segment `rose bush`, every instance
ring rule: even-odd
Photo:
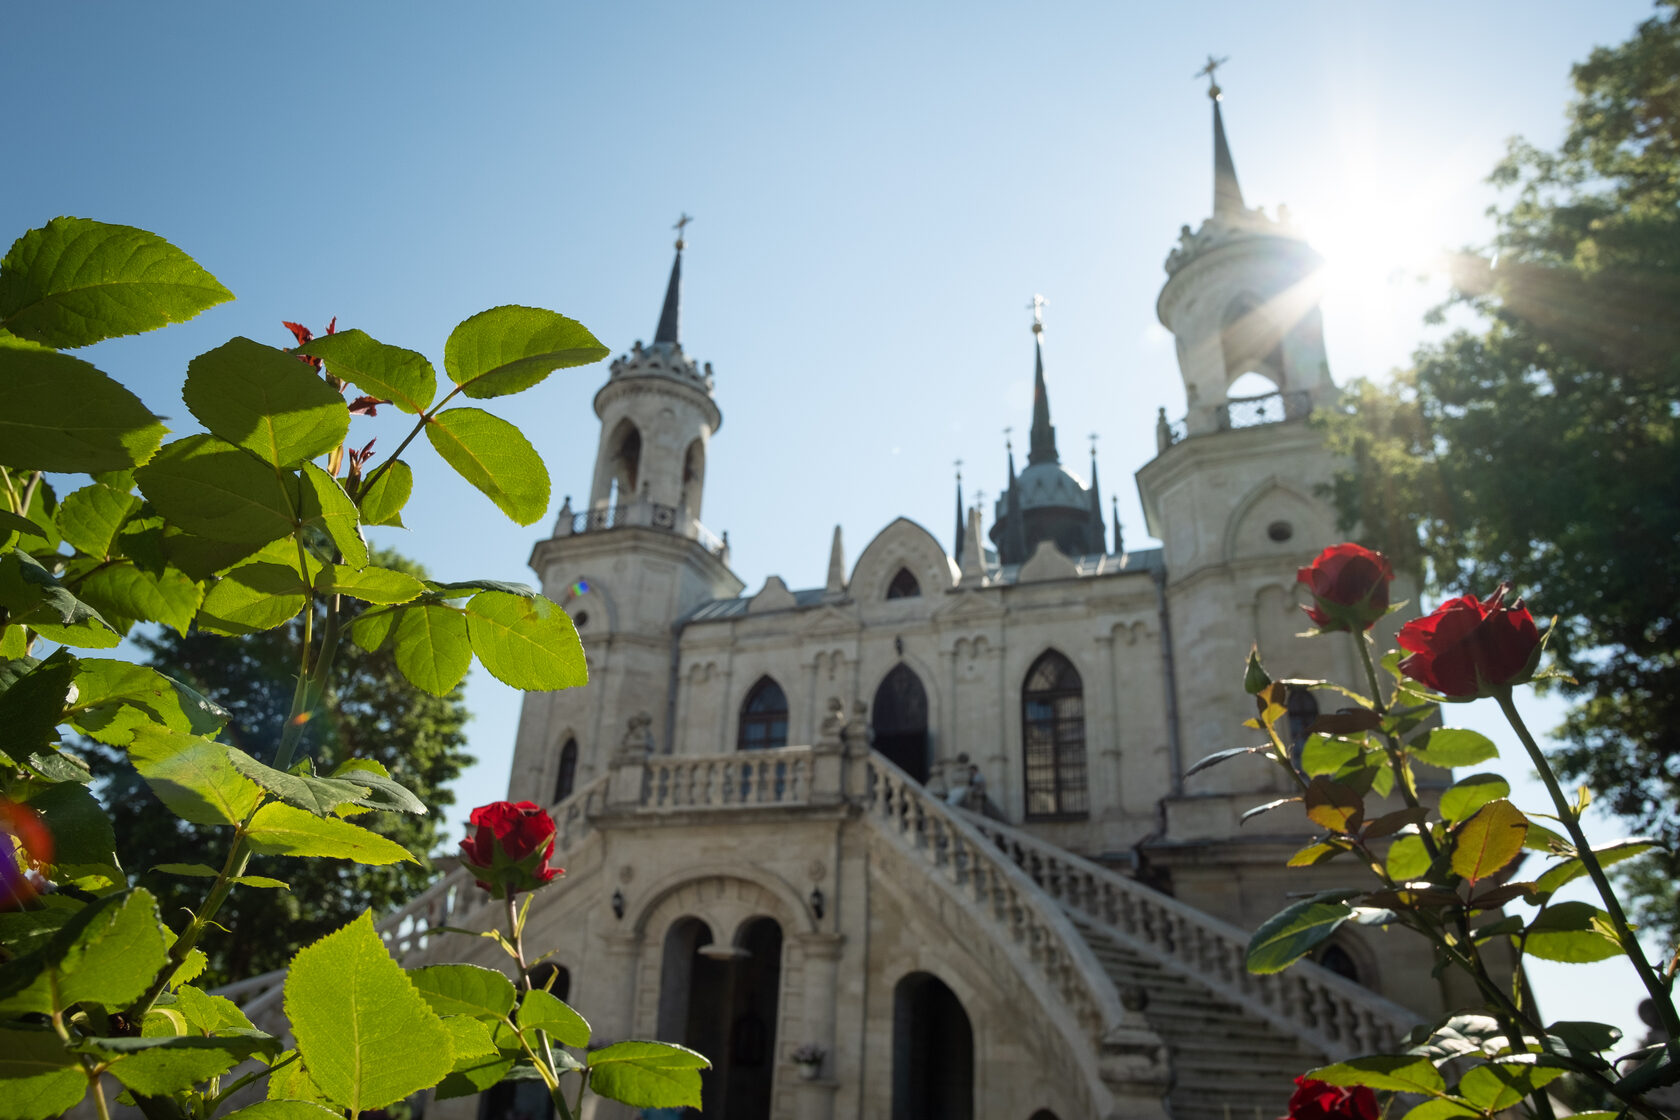
[[[1297,582],[1307,586],[1314,600],[1314,605],[1303,608],[1321,632],[1367,630],[1387,613],[1389,602],[1389,586],[1395,576],[1386,558],[1355,543],[1345,543],[1325,549],[1309,566],[1298,570]]]
[[[533,803],[500,801],[475,808],[468,819],[473,833],[460,842],[462,864],[476,876],[478,886],[490,892],[493,898],[500,899],[544,886],[562,873],[564,869],[548,866],[555,844],[556,826],[548,813]]]
[[[1285,1120],[1377,1120],[1379,1111],[1375,1093],[1366,1086],[1347,1087],[1330,1085],[1307,1077],[1296,1077],[1295,1082],[1297,1087],[1290,1099]]]

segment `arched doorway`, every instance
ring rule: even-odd
[[[770,1120],[783,931],[774,919],[760,917],[743,924],[733,945],[714,945],[709,928],[696,918],[683,918],[671,926],[664,946],[659,1023],[660,1037],[677,1039],[711,1059],[713,1068],[702,1072],[702,1115],[710,1120]]]
[[[972,1120],[974,1071],[972,1026],[959,1000],[947,985],[929,973],[911,973],[898,982],[894,995],[892,1120]]]
[[[876,691],[872,708],[872,721],[875,749],[918,782],[925,782],[928,775],[928,702],[925,690],[917,675],[901,661],[887,674]]]

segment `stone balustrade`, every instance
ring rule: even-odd
[[[1419,1019],[1413,1012],[1322,967],[1301,960],[1282,973],[1260,976],[1246,969],[1248,933],[1108,869],[994,820],[962,811],[969,825],[1049,896],[1071,911],[1087,918],[1126,945],[1203,984],[1222,997],[1316,1047],[1336,1061],[1351,1055],[1393,1050]]]

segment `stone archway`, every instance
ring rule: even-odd
[[[973,1029],[967,1014],[955,993],[942,981],[928,972],[913,972],[901,979],[894,989],[892,1120],[973,1120],[975,1075]]]

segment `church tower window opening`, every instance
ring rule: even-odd
[[[640,431],[630,420],[626,419],[619,424],[610,443],[609,466],[610,487],[606,496],[606,505],[610,510],[635,499],[639,483],[642,451],[642,439]]]
[[[553,800],[556,804],[569,796],[574,790],[579,749],[575,738],[569,736],[560,751],[557,777]]]
[[[888,585],[886,599],[916,598],[922,596],[919,583],[913,573],[907,568],[900,567]]]
[[[773,678],[765,675],[757,681],[749,692],[741,708],[738,738],[738,750],[759,750],[779,748],[787,746],[789,707],[785,693]]]
[[[690,443],[684,455],[683,474],[680,492],[679,506],[685,509],[689,516],[697,519],[700,515],[701,498],[705,469],[705,450],[701,440],[697,439]]]
[[[1028,820],[1059,819],[1086,816],[1088,806],[1082,678],[1069,660],[1053,649],[1041,655],[1027,674],[1022,693],[1022,734],[1026,816]]]

